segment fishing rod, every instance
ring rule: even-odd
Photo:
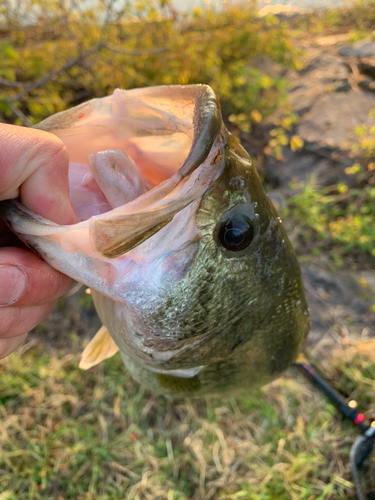
[[[294,364],[316,387],[320,389],[337,408],[344,417],[352,421],[360,430],[362,434],[355,441],[351,448],[349,457],[351,470],[358,500],[375,500],[375,474],[371,474],[370,480],[371,484],[367,482],[363,474],[366,469],[366,463],[370,456],[375,453],[374,447],[375,441],[375,421],[370,424],[362,413],[357,412],[357,403],[353,400],[349,402],[319,374],[315,368],[308,360],[305,355],[301,353],[297,358]],[[369,488],[374,490],[368,492]]]

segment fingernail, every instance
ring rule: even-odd
[[[26,285],[26,274],[15,266],[11,265],[0,265],[0,306],[10,305],[14,304],[22,295],[25,289]]]

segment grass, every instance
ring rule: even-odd
[[[285,500],[340,499],[353,497],[353,490],[348,469],[348,452],[358,432],[350,423],[342,422],[335,409],[292,368],[286,376],[263,388],[237,398],[209,398],[194,400],[173,400],[152,395],[132,382],[118,356],[85,373],[78,369],[79,351],[83,348],[76,335],[71,333],[70,344],[62,351],[49,351],[41,345],[29,345],[24,351],[0,362],[0,500],[121,500],[125,499],[154,500],[214,499]],[[367,409],[369,417],[375,417],[375,404],[373,398],[375,383],[374,341],[355,343],[347,337],[340,348],[323,367],[348,395],[354,397]]]
[[[341,267],[350,263],[355,266],[373,268],[375,255],[375,235],[373,229],[373,224],[375,213],[375,170],[365,170],[366,182],[361,181],[362,176],[358,175],[351,185],[347,182],[338,182],[336,185],[322,188],[316,186],[313,179],[305,185],[293,187],[299,189],[296,194],[288,199],[288,208],[283,211],[283,219],[292,236],[293,241],[300,254],[307,253],[319,256],[324,253],[334,265]]]

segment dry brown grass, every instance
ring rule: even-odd
[[[284,377],[260,390],[230,399],[208,398],[197,400],[173,400],[153,395],[145,391],[132,381],[117,357],[86,373],[77,369],[81,344],[73,333],[66,351],[45,354],[41,345],[34,345],[0,363],[0,448],[0,500],[26,499],[83,500],[125,499],[160,500],[260,499],[264,500],[337,499],[352,498],[353,492],[348,466],[348,452],[358,432],[349,423],[342,422],[335,409],[293,369]],[[375,416],[374,390],[375,354],[373,339],[355,338],[351,336],[336,337],[329,360],[321,364],[330,377],[349,397],[355,397],[370,418]],[[327,340],[315,347],[314,356],[327,351]]]

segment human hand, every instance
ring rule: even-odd
[[[0,123],[0,200],[19,198],[22,204],[43,217],[60,224],[71,224],[76,222],[75,212],[69,198],[68,189],[68,170],[69,162],[67,152],[62,141],[55,136],[46,132]],[[0,216],[0,359],[11,353],[24,342],[28,332],[46,317],[55,307],[57,298],[69,290],[73,283],[71,279],[55,270],[43,261],[33,252],[27,249],[9,229]]]

